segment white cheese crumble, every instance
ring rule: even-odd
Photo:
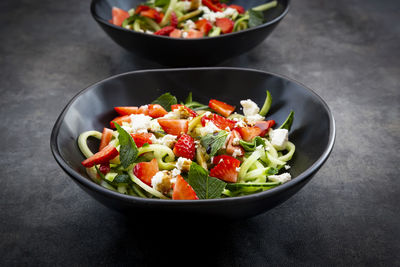
[[[188,32],[184,31],[182,34],[183,39],[184,38],[187,38],[188,36]]]
[[[249,99],[245,100],[241,100],[240,103],[241,104],[243,108],[243,112],[246,117],[248,116],[252,116],[258,114],[260,110],[256,103]]]
[[[180,119],[180,114],[179,109],[176,109],[168,113],[161,118],[165,119]]]
[[[186,21],[183,25],[185,29],[195,29],[196,27],[195,23],[191,20],[190,19]],[[192,3],[190,2],[185,2],[188,3]]]
[[[291,180],[291,175],[288,173],[282,173],[284,174],[276,175],[272,175],[268,176],[268,179],[274,182],[278,182],[282,183],[282,184],[287,182]]]
[[[239,145],[240,143],[239,144],[240,138],[236,137],[234,138],[233,139],[232,144],[235,145]]]
[[[240,167],[237,167],[236,170],[238,172],[240,172]]]
[[[191,164],[191,160],[183,157],[179,157],[176,163],[176,167],[177,169],[182,170],[184,164],[190,162]]]
[[[163,178],[164,180],[165,173],[161,171],[158,172],[152,177],[151,182],[152,187],[157,190],[157,186],[162,183]]]
[[[246,127],[247,125],[245,121],[241,120],[238,119],[238,120],[235,125],[235,127]]]
[[[213,122],[209,121],[207,121],[205,126],[201,128],[200,129],[200,135],[203,136],[208,135],[206,134],[213,133],[219,131],[221,131],[222,130],[218,128]]]
[[[241,149],[235,148],[232,154],[232,157],[236,157],[235,158],[242,155],[242,153]]]
[[[192,2],[190,1],[186,1],[182,2],[183,4],[183,10],[186,12],[190,10],[191,8]]]
[[[246,119],[249,124],[254,124],[258,121],[263,121],[264,119],[264,117],[258,114],[254,114],[256,115],[247,116]]]
[[[277,129],[270,132],[271,142],[271,144],[277,149],[279,150],[284,149],[288,140],[288,130],[286,129]]]
[[[178,136],[168,134],[158,139],[151,139],[153,143],[158,144],[164,145],[170,147],[171,147],[175,144],[177,137]]]
[[[148,116],[141,114],[134,114],[130,115],[130,117],[131,121],[130,124],[131,131],[134,133],[140,133],[147,132],[147,129],[151,128],[151,124],[152,118],[149,116]]]
[[[228,7],[229,8],[226,8],[223,12],[224,15],[227,16],[231,17],[232,16],[237,12],[236,9]]]
[[[287,170],[291,168],[291,166],[290,165],[286,165],[283,167]]]
[[[175,177],[181,174],[181,170],[176,168],[171,171],[172,177]]]
[[[222,12],[215,12],[211,11],[208,7],[204,6],[200,6],[199,9],[200,10],[204,11],[203,12],[202,17],[201,15],[200,19],[204,19],[203,18],[208,20],[212,23],[214,23],[215,22],[217,18],[223,18],[227,15]]]
[[[156,119],[155,119],[151,121],[150,124],[150,130],[153,132],[160,131],[162,129],[160,125]]]

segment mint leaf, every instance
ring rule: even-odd
[[[173,96],[169,93],[165,93],[152,102],[152,104],[158,104],[162,106],[162,107],[168,111],[171,111],[171,105],[173,105],[177,104],[177,100],[175,96]]]
[[[261,145],[265,146],[265,142],[261,137],[257,136],[251,141],[253,142],[248,142],[241,140],[240,139],[239,143],[243,148],[246,152],[248,152],[255,151],[256,147],[260,145]]]
[[[113,183],[114,183],[118,185],[127,185],[131,183],[133,181],[129,178],[131,177],[127,174],[123,173],[124,174],[119,174],[114,178]]]
[[[262,12],[260,11],[258,11],[251,9],[249,11],[249,27],[254,27],[263,24],[264,20],[264,16]]]
[[[118,123],[114,122],[113,122],[118,132],[119,133],[118,138],[120,145],[120,160],[123,167],[126,168],[135,161],[138,156],[139,151],[133,139]]]
[[[208,171],[203,168],[199,165],[194,162],[192,162],[188,176],[188,182],[194,190],[199,199],[211,199],[220,197],[226,185],[226,183],[216,178],[208,176]]]
[[[192,97],[192,93],[191,91],[185,100],[185,105],[189,104],[193,102]]]
[[[217,153],[219,149],[221,149],[225,143],[228,133],[225,131],[219,131],[221,132],[207,134],[206,136],[202,137],[201,142],[202,146],[206,148],[207,153],[211,156],[213,156]]]
[[[155,0],[155,1],[154,5],[158,7],[162,7],[168,5],[170,1],[171,0]]]
[[[288,129],[286,130],[290,131],[293,121],[294,117],[294,111],[292,110],[285,121],[279,128],[280,129]]]

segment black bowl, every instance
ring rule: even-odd
[[[54,126],[51,137],[51,148],[56,161],[73,180],[88,193],[106,206],[129,213],[139,213],[158,214],[162,213],[207,216],[214,216],[220,218],[245,218],[265,212],[286,200],[302,188],[313,176],[327,159],[333,147],[335,135],[334,119],[326,103],[312,91],[299,83],[280,76],[256,70],[232,68],[191,68],[187,69],[151,70],[130,72],[111,77],[84,89],[71,100],[62,112]],[[276,120],[278,125],[282,123],[291,110],[295,110],[295,117],[289,139],[296,145],[296,152],[290,163],[291,167],[290,172],[293,179],[287,183],[265,192],[241,197],[207,200],[185,201],[146,199],[120,194],[101,187],[89,179],[81,162],[84,158],[77,145],[77,137],[84,131],[95,129],[101,131],[116,115],[113,110],[114,106],[134,105],[139,106],[150,102],[162,93],[168,91],[182,100],[192,90],[194,99],[206,104],[211,97],[237,105],[241,99],[253,99],[259,106],[263,104],[266,88],[272,93],[273,103],[268,117]]]
[[[91,7],[91,12],[93,17],[108,35],[118,44],[128,50],[142,57],[153,60],[167,66],[205,66],[214,65],[224,60],[241,54],[250,50],[262,42],[273,30],[288,11],[290,0],[278,0],[278,6],[264,12],[267,22],[259,26],[242,31],[210,38],[190,39],[182,39],[151,35],[132,31],[114,25],[108,22],[111,17],[111,9],[114,6],[127,10],[143,2],[143,0],[92,0]],[[247,9],[264,3],[267,1],[259,0],[241,0],[229,2],[241,5]]]

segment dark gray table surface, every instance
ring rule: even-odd
[[[15,0],[1,0],[0,5],[0,111],[3,128],[0,134],[1,153],[0,162],[0,265],[122,265],[135,264],[139,266],[178,264],[211,266],[320,265],[400,265],[400,184],[399,179],[400,119],[400,1],[314,0],[293,1],[291,11],[269,38],[251,52],[223,63],[219,66],[235,66],[255,68],[283,74],[309,86],[327,101],[336,118],[337,138],[334,150],[327,162],[310,183],[295,196],[270,212],[245,221],[223,224],[211,221],[205,225],[185,221],[171,226],[166,217],[148,225],[139,223],[143,218],[129,219],[102,206],[78,188],[57,165],[50,152],[49,143],[51,129],[57,117],[68,100],[80,90],[93,83],[109,76],[131,70],[163,67],[131,55],[112,42],[95,23],[89,13],[89,1]]]

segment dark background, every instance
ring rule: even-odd
[[[337,128],[337,140],[330,158],[309,184],[294,197],[270,212],[245,221],[229,223],[210,220],[204,223],[187,221],[174,222],[169,218],[160,218],[149,223],[145,218],[129,218],[103,207],[78,188],[57,165],[50,152],[49,142],[52,126],[64,106],[78,91],[99,80],[121,72],[162,66],[134,57],[117,46],[99,28],[89,14],[89,1],[73,0],[65,1],[1,0],[0,5],[0,112],[3,126],[0,135],[0,265],[128,265],[166,265],[170,264],[238,266],[291,265],[400,265],[400,185],[399,181],[400,117],[400,20],[400,1],[312,0],[292,1],[291,11],[268,39],[251,52],[223,63],[219,66],[244,66],[278,73],[294,78],[312,88],[327,101],[335,116]]]

